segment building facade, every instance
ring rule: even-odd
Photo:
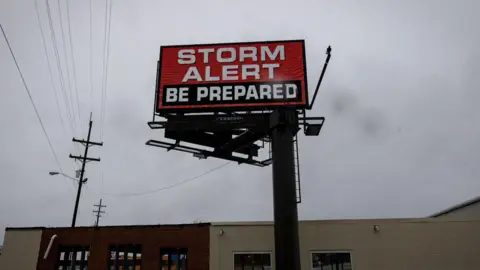
[[[185,270],[275,270],[274,226],[272,222],[237,222],[235,223],[206,223],[179,225],[121,226],[62,228],[7,228],[3,245],[3,253],[0,258],[0,270],[102,269]],[[466,203],[453,207],[427,218],[409,219],[323,220],[299,222],[301,270],[405,270],[409,269],[462,270],[477,269],[480,264],[480,217],[479,212],[480,199],[475,203],[472,199]]]
[[[21,269],[30,270],[37,269],[37,262],[40,251],[40,243],[42,235],[42,228],[28,228],[30,229],[6,230],[3,245],[2,255],[0,259],[0,270],[17,269]]]
[[[428,219],[349,220],[300,221],[299,226],[301,262],[302,270],[349,269],[359,270],[430,269],[440,270],[463,269],[473,269],[480,265],[480,220],[444,220]],[[234,270],[253,269],[275,269],[274,260],[275,253],[273,224],[268,222],[257,222],[255,223],[214,223],[210,228],[210,270],[221,270],[230,269]]]
[[[7,228],[4,242],[5,250],[0,270],[13,270],[92,269],[157,269],[173,270],[188,269],[209,270],[209,224],[187,224],[185,225],[124,226],[90,227],[62,228]]]
[[[480,196],[475,198],[471,199],[441,211],[434,214],[429,217],[436,218],[455,218],[480,219]]]

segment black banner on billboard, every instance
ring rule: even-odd
[[[302,100],[301,81],[283,81],[279,82],[260,82],[221,84],[206,84],[184,85],[164,85],[162,101],[164,107],[182,105],[182,106],[205,105],[219,104],[223,105],[250,104],[263,104],[267,105],[272,103],[293,102]]]

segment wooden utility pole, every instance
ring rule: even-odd
[[[98,208],[96,209],[98,210],[94,210],[92,211],[96,214],[96,218],[95,227],[98,227],[100,217],[102,216],[100,215],[105,213],[105,211],[102,211],[102,208],[106,207],[106,205],[102,205],[102,199],[100,199],[100,201],[98,205],[96,204],[93,206]]]
[[[87,140],[80,140],[75,138],[71,139],[75,142],[83,144],[85,147],[85,151],[83,156],[75,156],[70,153],[70,158],[78,160],[82,163],[82,167],[80,171],[80,178],[78,187],[73,216],[71,227],[75,227],[76,220],[78,209],[79,201],[81,193],[82,186],[84,182],[85,167],[87,162],[91,161],[95,161],[100,162],[100,158],[90,158],[87,156],[89,147],[90,145],[103,146],[103,142],[94,142],[90,141],[92,125],[92,114],[90,114],[89,127],[88,135],[87,136]]]

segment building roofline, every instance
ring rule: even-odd
[[[42,230],[46,228],[47,227],[40,227],[36,226],[38,227],[7,227],[6,226],[5,231],[12,231],[17,230],[15,231],[28,230]]]
[[[336,225],[345,224],[378,224],[401,223],[433,223],[444,222],[446,221],[428,217],[420,217],[418,218],[376,218],[342,219],[327,219],[315,220],[311,219],[303,220],[299,220],[299,223],[304,225],[311,224],[338,224]],[[232,226],[271,226],[275,223],[272,221],[240,221],[238,222],[230,221],[228,222],[211,222],[211,227]],[[457,219],[451,222],[458,222],[471,221],[470,219]]]
[[[98,229],[107,228],[159,228],[167,228],[180,227],[178,228],[187,227],[197,227],[210,226],[210,223],[188,223],[186,224],[163,224],[141,225],[111,225],[94,227],[92,226],[88,226],[66,227],[8,227],[4,230],[9,231],[34,230],[57,229],[77,229],[94,228]]]
[[[49,227],[45,226],[25,227],[6,227],[4,231],[19,231],[55,229],[87,229],[118,228],[176,228],[189,227],[232,226],[269,226],[273,225],[274,221],[263,220],[265,221],[229,221],[225,222],[221,221],[215,222],[191,223],[179,224],[162,224],[140,225],[111,225],[95,227],[91,226],[63,227]],[[298,220],[302,223],[318,222],[329,223],[352,223],[383,222],[381,223],[390,222],[432,222],[439,221],[434,218],[479,202],[480,202],[480,196],[439,212],[427,217],[411,218],[387,218],[343,219],[326,219],[316,220],[312,219],[302,220]],[[462,219],[457,221],[463,221]]]
[[[428,217],[432,218],[438,217],[444,215],[445,215],[452,212],[469,206],[480,202],[480,196],[468,200],[461,203],[448,208],[434,214]]]

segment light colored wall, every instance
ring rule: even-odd
[[[299,225],[302,270],[311,270],[311,251],[350,251],[352,255],[353,270],[382,270],[433,269],[437,270],[466,269],[477,269],[480,264],[480,220],[404,219],[406,220],[358,220],[328,221],[301,221]],[[269,223],[254,223],[237,225],[230,223],[213,224],[211,230],[210,270],[233,270],[233,251],[274,251],[274,242],[273,225]],[[379,225],[381,231],[374,233],[372,225]],[[225,232],[222,237],[218,233],[221,229]]]
[[[445,214],[437,217],[438,218],[447,218],[452,219],[450,218],[456,219],[460,219],[458,218],[465,219],[479,219],[480,221],[480,202],[477,202],[477,203],[464,207],[461,208]]]
[[[272,252],[272,269],[274,266],[273,256],[274,252],[274,237],[272,223],[249,223],[241,224],[237,226],[233,225],[234,226],[212,225],[210,228],[210,270],[233,270],[233,252]],[[218,235],[221,229],[225,232],[222,236]]]
[[[5,233],[2,255],[0,261],[0,270],[35,270],[36,268],[42,234],[42,230],[7,230]]]

